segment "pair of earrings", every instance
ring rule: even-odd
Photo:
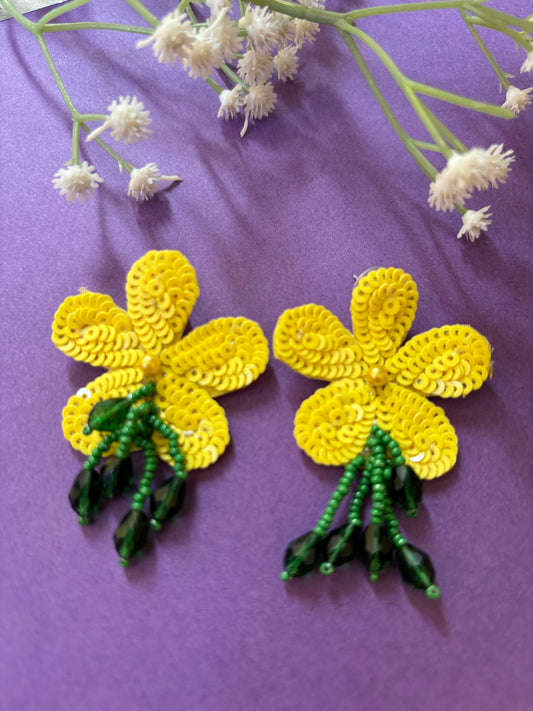
[[[458,397],[480,387],[490,373],[491,351],[488,341],[468,325],[445,326],[417,335],[402,345],[415,316],[418,294],[411,276],[399,269],[378,268],[362,275],[354,286],[351,303],[352,333],[322,305],[310,304],[285,311],[278,320],[273,339],[274,356],[305,376],[330,382],[303,402],[295,417],[294,433],[298,445],[317,463],[345,467],[339,482],[316,526],[291,542],[285,552],[282,580],[298,577],[317,567],[324,575],[357,556],[367,565],[372,581],[394,557],[404,579],[433,598],[439,595],[430,558],[401,535],[394,504],[414,515],[422,497],[422,480],[441,476],[454,465],[457,455],[457,437],[443,410],[426,399],[431,396]],[[230,440],[227,419],[216,398],[250,384],[267,368],[268,343],[258,324],[243,317],[216,319],[182,336],[199,291],[194,269],[178,251],[150,251],[133,265],[126,280],[127,311],[117,307],[109,296],[86,291],[66,299],[59,307],[52,326],[52,340],[58,348],[75,359],[108,369],[70,398],[63,412],[63,433],[69,442],[88,457],[70,489],[69,500],[82,525],[90,522],[103,502],[135,485],[130,451],[143,449],[145,464],[130,507],[114,534],[115,546],[124,567],[147,546],[150,528],[158,530],[183,507],[188,471],[209,466],[221,455]],[[357,479],[345,523],[330,531],[335,513]],[[159,458],[171,464],[173,475],[156,488],[152,485]],[[363,528],[363,506],[367,497],[371,498],[370,522]]]

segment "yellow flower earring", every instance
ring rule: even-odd
[[[137,448],[144,451],[144,469],[136,488],[131,508],[121,521],[114,535],[115,546],[124,567],[144,549],[148,541],[150,526],[158,531],[164,522],[177,514],[183,505],[187,472],[192,469],[205,468],[222,454],[231,438],[223,408],[213,399],[251,384],[265,369],[268,361],[268,344],[258,324],[242,317],[215,319],[181,337],[199,293],[194,269],[185,257],[177,251],[150,251],[132,266],[126,281],[127,311],[118,307],[109,296],[86,291],[66,299],[57,310],[52,327],[52,340],[59,349],[75,359],[109,369],[70,398],[63,412],[63,433],[72,446],[88,456],[69,493],[69,500],[82,525],[90,522],[103,501],[134,486],[134,475],[130,452]],[[159,457],[173,467],[173,476],[154,488],[153,483]],[[144,512],[149,498],[150,519]]]
[[[422,496],[422,480],[440,477],[452,468],[457,458],[457,437],[443,410],[426,399],[435,395],[445,398],[464,396],[481,386],[491,372],[491,349],[487,340],[468,325],[443,326],[415,336],[402,346],[415,315],[418,296],[417,287],[411,276],[399,269],[383,268],[369,271],[355,283],[351,304],[353,335],[325,308],[312,303],[283,312],[274,331],[274,355],[302,375],[331,382],[303,402],[295,417],[294,435],[298,444],[317,464],[344,465],[344,472],[321,518],[313,529],[292,541],[285,552],[283,580],[298,577],[319,566],[322,574],[330,574],[337,567],[358,556],[367,567],[372,581],[394,557],[403,578],[416,588],[424,589],[429,597],[439,597],[434,568],[428,555],[407,541],[400,532],[393,505],[405,509],[408,515],[415,515]],[[349,506],[347,522],[327,533],[337,510],[358,476],[358,482]],[[372,500],[369,524],[363,529],[362,508],[368,494]]]

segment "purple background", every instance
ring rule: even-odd
[[[127,178],[96,145],[83,152],[106,181],[86,205],[68,205],[50,185],[53,174],[70,156],[70,120],[33,38],[11,19],[0,24],[2,303],[2,534],[0,538],[0,708],[4,711],[270,710],[525,711],[532,709],[532,613],[531,356],[533,107],[509,122],[446,107],[441,115],[469,146],[503,142],[518,155],[507,185],[471,201],[476,208],[490,203],[495,216],[489,234],[474,244],[456,240],[459,215],[436,213],[426,206],[427,182],[387,124],[349,54],[330,29],[301,52],[302,68],[295,82],[282,87],[275,116],[251,127],[244,140],[239,139],[240,124],[216,120],[217,97],[205,84],[189,79],[181,69],[157,64],[151,50],[135,51],[135,36],[86,33],[48,35],[51,51],[78,110],[103,112],[118,94],[136,94],[152,112],[154,134],[148,142],[118,150],[138,166],[155,160],[164,173],[176,172],[186,180],[141,206],[126,197]],[[288,541],[314,526],[342,470],[314,465],[295,445],[291,427],[296,408],[318,386],[274,359],[257,384],[222,399],[230,424],[233,442],[216,465],[193,475],[182,519],[160,534],[144,561],[125,572],[118,563],[111,536],[130,499],[112,503],[94,525],[82,530],[67,503],[67,491],[83,459],[62,439],[60,414],[67,397],[95,376],[95,369],[68,359],[50,343],[50,326],[58,304],[82,286],[109,294],[123,307],[125,275],[133,261],[153,249],[180,249],[195,266],[202,291],[190,321],[193,327],[221,315],[244,315],[260,322],[268,339],[282,310],[311,301],[325,305],[348,325],[352,276],[376,265],[398,266],[413,274],[421,292],[414,333],[447,323],[470,323],[488,337],[494,349],[494,379],[465,400],[443,403],[461,441],[459,458],[453,472],[429,484],[417,519],[399,518],[405,535],[432,555],[443,596],[437,603],[405,585],[393,567],[374,585],[357,562],[328,578],[315,574],[286,585],[279,580],[282,553]],[[452,90],[501,103],[495,77],[454,12],[365,21],[408,75]],[[518,74],[524,55],[507,40],[485,34],[492,49],[522,89],[533,83],[532,77]],[[109,0],[78,10],[76,18],[138,21],[121,1]],[[406,104],[376,62],[365,53],[402,120],[412,126]],[[532,3],[518,0],[497,5],[527,15]],[[161,17],[174,4],[154,0],[150,8]]]

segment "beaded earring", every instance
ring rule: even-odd
[[[69,500],[82,525],[90,523],[103,501],[133,487],[134,475],[130,452],[136,448],[144,451],[144,468],[130,508],[115,531],[114,542],[122,565],[127,566],[147,545],[150,527],[157,531],[183,507],[187,471],[212,464],[224,451],[230,439],[228,425],[223,408],[213,399],[251,384],[265,370],[268,360],[268,344],[258,324],[245,318],[219,318],[197,328],[181,338],[199,291],[194,269],[185,257],[177,251],[150,251],[132,266],[126,281],[127,311],[118,307],[109,296],[87,291],[67,298],[56,312],[52,327],[52,340],[59,349],[76,360],[107,368],[108,372],[98,377],[71,397],[63,411],[63,432],[69,442],[88,457],[70,489]],[[154,489],[153,482],[159,458],[172,465],[173,475]],[[144,511],[149,498],[150,519]]]
[[[297,443],[316,463],[343,466],[345,471],[315,527],[289,544],[284,555],[283,581],[303,575],[318,567],[325,576],[353,558],[359,558],[368,569],[373,582],[394,557],[403,579],[432,598],[440,596],[430,556],[407,541],[400,532],[394,504],[414,517],[422,498],[422,480],[440,477],[452,468],[457,458],[457,436],[443,410],[425,398],[434,396],[459,398],[480,387],[491,373],[491,349],[487,340],[468,325],[445,326],[417,335],[401,346],[415,316],[418,294],[413,277],[399,269],[379,268],[362,275],[355,284],[351,301],[352,335],[328,309],[312,303],[285,311],[278,320],[273,337],[274,355],[304,376],[331,382],[304,401],[296,413],[294,433]],[[345,523],[328,532],[337,510],[357,479]],[[368,495],[372,500],[369,523],[363,528],[363,504]]]

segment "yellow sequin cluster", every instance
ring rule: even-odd
[[[223,410],[213,398],[251,384],[265,370],[268,360],[268,344],[258,324],[242,317],[217,319],[192,331],[180,340],[199,292],[194,269],[183,255],[175,251],[150,251],[133,265],[127,277],[126,290],[128,305],[127,311],[117,307],[109,296],[86,291],[66,299],[57,310],[52,326],[52,340],[59,349],[77,360],[108,368],[108,372],[94,380],[71,397],[63,411],[63,432],[74,448],[88,455],[101,439],[97,432],[83,433],[91,409],[100,400],[125,396],[135,390],[148,378],[156,382],[155,404],[160,408],[160,415],[178,435],[187,470],[205,467],[217,459],[229,442],[228,424]],[[159,456],[168,460],[168,441],[155,433],[154,438]]]
[[[109,296],[88,291],[78,295],[67,298],[61,305],[55,315],[52,336],[52,340],[57,347],[72,358],[107,368],[126,367],[138,364],[144,352],[139,349],[140,341],[132,326],[129,316],[124,310],[117,307]]]
[[[425,396],[459,397],[480,387],[490,373],[491,349],[486,339],[468,325],[444,326],[416,336],[402,346],[416,312],[418,293],[412,277],[399,269],[383,268],[369,272],[359,279],[354,288],[351,304],[353,335],[324,307],[312,304],[290,309],[281,315],[274,333],[274,354],[303,375],[332,381],[303,402],[296,415],[294,432],[298,445],[318,463],[341,465],[346,464],[359,454],[369,435],[373,423],[390,432],[401,448],[407,461],[421,478],[429,479],[442,475],[452,467],[457,458],[457,437],[443,410],[427,400]]]
[[[171,369],[173,373],[180,375],[197,384],[212,396],[218,396],[242,388],[254,381],[263,370],[268,359],[268,348],[260,328],[254,323],[243,318],[230,319],[220,318],[197,328],[186,338],[164,353],[162,363]]]
[[[396,382],[401,385],[411,387],[428,396],[452,397],[465,396],[470,392],[480,387],[489,374],[491,350],[487,340],[469,326],[456,325],[436,328],[412,338],[401,351],[388,360],[386,366],[389,372],[396,376]]]
[[[364,355],[365,363],[370,364],[379,363],[382,359],[393,355],[404,340],[416,313],[418,294],[417,287],[411,276],[398,269],[390,268],[371,271],[358,280],[352,293],[351,312],[353,329]]]

